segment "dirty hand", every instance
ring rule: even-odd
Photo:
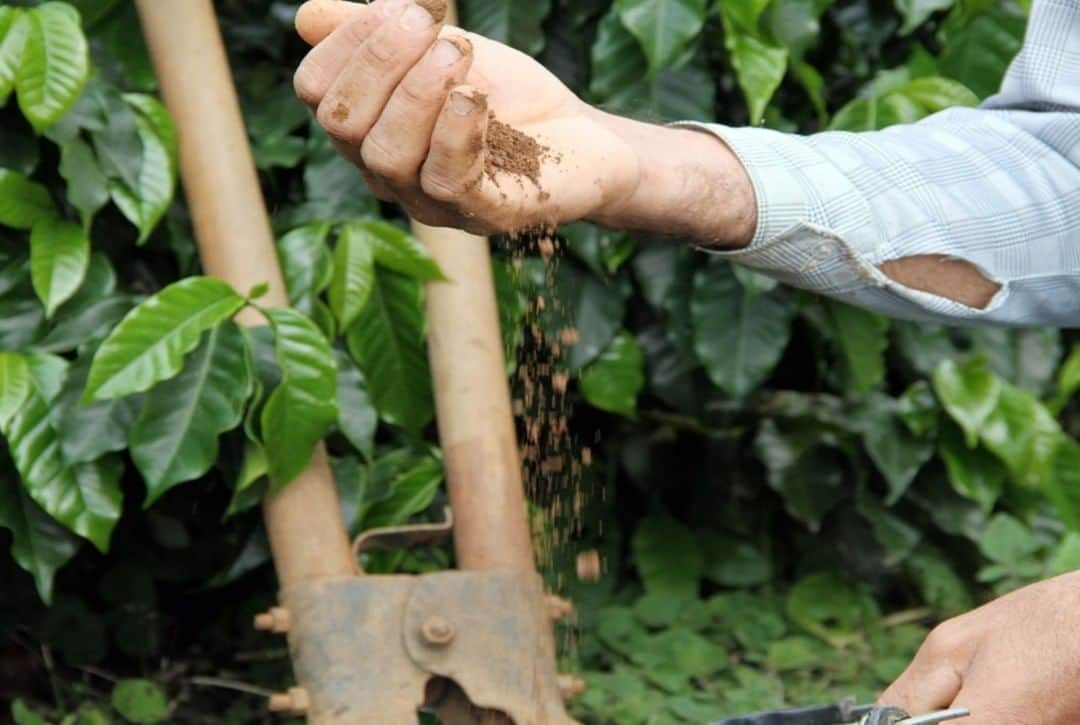
[[[412,216],[431,225],[460,227],[476,233],[504,232],[584,218],[618,227],[688,235],[703,241],[729,244],[749,241],[756,219],[749,179],[731,152],[717,139],[697,131],[653,126],[620,118],[589,107],[532,58],[499,43],[443,24],[444,0],[375,0],[369,4],[329,0],[312,0],[300,8],[296,21],[299,34],[314,46],[295,73],[296,93],[315,113],[341,153],[358,165],[376,197],[401,203]],[[523,133],[545,148],[532,146],[510,128]]]
[[[881,697],[881,703],[900,707],[914,715],[949,707],[967,707],[973,715],[954,721],[959,725],[1064,725],[1080,724],[1080,617],[1080,572],[1074,572],[1018,590],[969,613],[945,622],[932,631],[905,672]]]

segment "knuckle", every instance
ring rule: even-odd
[[[410,75],[404,79],[395,92],[398,101],[409,107],[425,107],[436,106],[441,107],[443,99],[433,90],[442,87],[435,83],[426,82]]]
[[[411,175],[407,162],[401,155],[390,146],[384,143],[374,132],[366,138],[361,147],[361,156],[364,166],[376,174],[393,183],[397,182]]]
[[[442,170],[426,168],[421,175],[421,187],[425,194],[437,200],[444,202],[460,202],[469,190],[469,184],[465,178],[446,173]]]
[[[294,73],[293,82],[294,91],[298,98],[309,105],[316,105],[321,101],[326,89],[321,71],[311,60],[304,60]]]
[[[950,619],[936,626],[928,635],[920,648],[920,654],[931,661],[951,660],[966,645],[966,639],[962,627],[956,619]]]
[[[358,65],[365,66],[377,72],[381,72],[391,67],[399,54],[397,45],[386,38],[373,37],[358,48],[355,59]]]

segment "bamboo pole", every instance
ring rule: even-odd
[[[270,291],[260,302],[268,306],[286,306],[288,301],[238,101],[211,0],[135,0],[165,102],[178,130],[181,174],[194,225],[202,265],[206,273],[226,281],[242,293],[259,283],[269,283]],[[320,444],[309,467],[294,482],[264,501],[264,516],[280,584],[283,589],[310,580],[351,576],[356,572],[325,452]],[[266,323],[257,312],[245,309],[238,320],[249,327]]]

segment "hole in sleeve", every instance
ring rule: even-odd
[[[974,263],[955,257],[931,254],[910,256],[881,263],[879,269],[892,280],[907,287],[946,298],[975,309],[985,309],[994,297],[1003,288],[1001,284],[989,278]]]

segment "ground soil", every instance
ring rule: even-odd
[[[492,181],[497,183],[497,173],[503,172],[519,178],[526,178],[543,191],[540,179],[541,164],[549,155],[550,149],[532,137],[500,121],[491,113],[489,117],[485,173]]]

